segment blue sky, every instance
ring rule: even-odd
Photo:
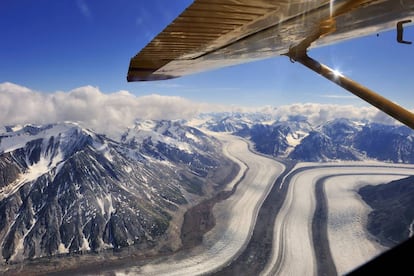
[[[11,82],[44,93],[53,93],[57,91],[68,91],[86,85],[97,87],[104,93],[111,93],[121,90],[126,90],[137,96],[153,94],[179,96],[202,102],[255,106],[272,105],[276,106],[301,102],[365,105],[363,102],[298,64],[293,64],[285,57],[275,58],[161,82],[126,83],[126,75],[130,58],[134,55],[189,5],[191,0],[112,1],[62,0],[2,0],[0,4],[0,82]],[[396,44],[394,30],[388,32],[348,41],[338,44],[312,50],[309,54],[322,62],[340,70],[345,74],[374,90],[409,108],[414,108],[413,85],[412,76],[414,72],[414,45]],[[414,40],[414,27],[408,27],[405,32],[407,40]]]

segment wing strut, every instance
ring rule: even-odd
[[[381,110],[402,123],[413,129],[414,129],[414,114],[406,109],[382,96],[356,82],[346,77],[325,65],[324,65],[309,57],[306,53],[303,52],[299,55],[292,55],[290,52],[288,55],[291,59],[298,62],[335,83],[357,96]]]

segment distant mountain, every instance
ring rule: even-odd
[[[219,132],[226,132],[237,133],[242,134],[249,130],[252,126],[266,122],[272,121],[271,116],[267,114],[258,112],[251,113],[225,112],[220,113],[212,113],[204,114],[200,115],[205,121],[200,127],[206,128],[212,131]]]
[[[291,151],[295,149],[308,134],[312,129],[309,123],[297,118],[288,121],[276,122],[272,124],[257,124],[253,125],[249,132],[248,136],[255,144],[256,149],[260,152],[273,155],[274,156],[284,157],[288,156]],[[237,135],[246,136],[245,133],[236,132]]]
[[[370,124],[364,126],[354,137],[353,146],[358,150],[365,153],[367,157],[386,161],[408,163],[414,163],[414,132],[406,126],[390,126],[378,124]]]
[[[303,161],[357,160],[371,159],[391,162],[414,163],[414,132],[407,127],[377,124],[364,121],[353,121],[346,119],[337,119],[315,126],[308,122],[305,116],[294,116],[282,121],[272,121],[267,118],[263,121],[250,119],[242,114],[231,117],[226,117],[225,121],[212,119],[202,126],[214,131],[227,131],[246,138],[253,142],[257,151],[274,156]]]
[[[171,220],[178,208],[188,208],[198,198],[220,184],[220,179],[214,179],[210,176],[219,169],[225,170],[226,160],[222,155],[219,143],[196,129],[169,121],[145,121],[139,122],[123,134],[118,141],[110,139],[73,123],[42,125],[11,126],[0,128],[0,229],[1,259],[5,261],[17,261],[27,258],[34,258],[62,253],[88,251],[98,251],[108,248],[116,248],[132,245],[142,248],[169,246],[162,238],[169,227]]]
[[[358,192],[362,198],[372,209],[368,217],[367,230],[378,239],[381,244],[388,247],[392,247],[411,237],[414,233],[414,175],[406,178],[375,186],[370,185],[360,188]]]

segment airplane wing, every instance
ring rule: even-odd
[[[131,59],[127,77],[128,81],[140,81],[169,79],[213,69],[281,55],[292,55],[292,49],[302,52],[310,48],[325,45],[344,40],[379,32],[396,26],[397,22],[414,15],[414,0],[228,0],[195,0],[190,6],[135,56]]]

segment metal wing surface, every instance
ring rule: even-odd
[[[129,81],[164,80],[213,69],[286,54],[292,49],[300,51],[305,51],[309,48],[325,45],[382,31],[395,27],[397,22],[414,15],[414,0],[268,0],[195,0],[191,5],[137,54],[131,59],[127,79]]]

